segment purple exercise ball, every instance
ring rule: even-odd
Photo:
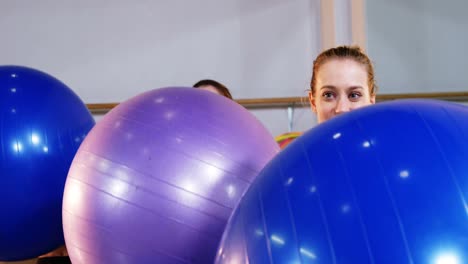
[[[120,263],[213,263],[217,248],[228,219],[244,192],[264,166],[279,150],[274,138],[256,118],[244,108],[233,101],[213,93],[192,88],[171,87],[151,90],[122,103],[106,115],[90,132],[80,147],[70,169],[65,187],[63,206],[63,220],[65,239],[72,262],[76,264]]]

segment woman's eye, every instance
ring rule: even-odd
[[[334,94],[331,92],[323,92],[322,95],[322,97],[326,99],[330,99],[334,97]]]
[[[353,99],[357,99],[361,97],[362,96],[361,93],[357,92],[353,92],[349,94],[349,98]]]

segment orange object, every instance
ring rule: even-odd
[[[275,137],[276,142],[278,143],[281,149],[283,149],[296,138],[303,134],[301,133],[303,132],[286,132],[288,133],[284,133]]]

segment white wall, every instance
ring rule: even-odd
[[[334,0],[335,31],[335,45],[348,45],[353,44],[352,36],[351,11],[352,0]]]
[[[377,78],[382,93],[438,92],[451,91],[468,91],[468,18],[467,14],[468,2],[464,0],[395,0],[391,1],[381,0],[367,0],[366,4],[368,53],[375,62]]]
[[[65,82],[87,103],[120,102],[146,90],[166,86],[189,86],[203,78],[213,78],[226,84],[236,98],[261,98],[305,95],[309,83],[312,60],[321,49],[320,0],[197,0],[149,1],[108,0],[52,1],[2,0],[0,4],[0,31],[2,35],[0,54],[0,64],[13,64],[29,66],[48,72]],[[468,6],[464,0],[437,1],[433,0],[367,0],[366,5],[366,31],[368,52],[375,63],[381,93],[396,93],[435,91],[467,91],[468,75],[464,72],[468,67],[468,55],[465,48],[468,44],[468,16],[464,16]],[[353,0],[334,0],[334,11],[327,15],[334,16],[334,37],[336,44],[351,44],[351,7],[357,3]],[[288,131],[288,114],[286,109],[252,111],[275,135]],[[315,124],[315,118],[306,107],[295,110],[293,130],[306,130]]]
[[[238,0],[158,1],[142,0],[136,1],[120,0],[108,1],[82,0],[78,1],[66,0],[62,1],[48,0],[37,1],[17,0],[7,0],[0,3],[0,29],[2,40],[0,52],[0,64],[12,64],[30,66],[44,71],[58,78],[67,84],[87,103],[120,102],[146,90],[167,86],[190,86],[201,78],[213,78],[227,85],[236,98],[261,98],[291,96],[304,96],[309,82],[312,60],[320,50],[319,0]],[[287,131],[287,110],[275,110],[270,112],[254,111],[274,134]],[[298,129],[305,129],[313,125],[313,115],[307,110]]]

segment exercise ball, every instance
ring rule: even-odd
[[[239,104],[216,94],[192,88],[168,87],[145,92],[122,103],[105,115],[86,137],[73,162],[66,182],[63,211],[65,240],[73,264],[117,263],[212,263],[216,255],[216,250],[228,219],[243,193],[263,167],[279,150],[274,138],[255,117]]]
[[[218,251],[216,263],[368,263],[390,264],[400,263],[457,264],[468,263],[468,216],[467,212],[468,180],[468,107],[447,102],[414,99],[381,103],[338,116],[313,128],[298,138],[266,165],[240,202],[228,224]]]
[[[5,261],[20,260],[35,257],[64,244],[62,226],[62,202],[65,180],[74,155],[85,136],[94,124],[93,118],[85,105],[75,93],[63,83],[46,73],[30,68],[19,66],[0,66],[0,109],[1,113],[0,130],[0,185],[2,189],[0,193],[0,210],[3,214],[0,218],[0,260]]]

